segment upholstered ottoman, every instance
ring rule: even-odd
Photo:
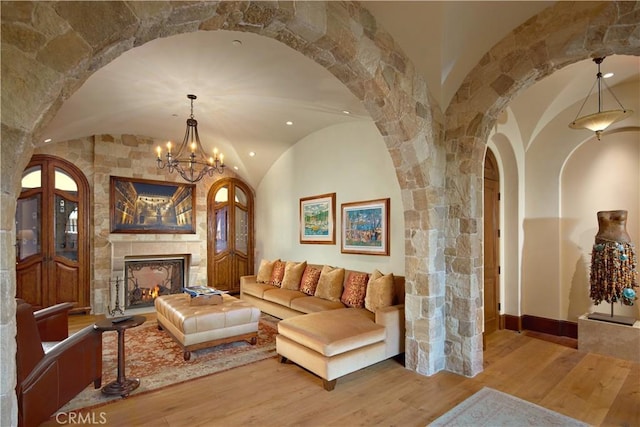
[[[183,349],[184,360],[190,360],[191,351],[235,341],[246,340],[253,344],[257,343],[257,335],[260,310],[241,300],[229,295],[223,295],[223,303],[215,305],[191,305],[191,297],[187,294],[174,294],[157,297],[154,301],[157,314],[158,329],[164,329]]]

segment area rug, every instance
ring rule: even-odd
[[[434,421],[430,426],[471,426],[475,427],[484,426],[511,426],[515,427],[530,426],[588,426],[590,425],[502,392],[485,387]]]
[[[246,341],[234,342],[192,352],[189,362],[184,360],[182,350],[166,332],[158,330],[156,321],[148,321],[138,327],[127,330],[125,334],[125,357],[126,363],[125,374],[127,378],[140,378],[140,386],[129,395],[132,396],[196,378],[209,375],[276,356],[275,349],[275,337],[277,333],[277,318],[263,314],[260,319],[257,343],[252,345]],[[112,331],[103,333],[103,371],[102,382],[103,386],[115,380],[117,375],[117,333]],[[80,409],[99,406],[120,398],[120,396],[106,396],[91,385],[58,411],[67,412]]]

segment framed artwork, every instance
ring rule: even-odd
[[[382,199],[359,202],[345,203],[341,205],[342,215],[341,252],[345,253],[379,255],[390,255],[389,240],[389,220],[390,198]]]
[[[110,176],[110,223],[111,233],[134,233],[195,234],[195,184],[184,184]]]
[[[329,193],[300,199],[300,244],[335,244],[335,193]]]

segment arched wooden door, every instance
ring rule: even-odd
[[[484,333],[489,334],[499,329],[499,300],[500,296],[499,287],[499,244],[500,232],[499,228],[500,176],[497,161],[491,150],[487,148],[484,167],[484,264]]]
[[[15,221],[16,225],[16,271],[17,289],[16,296],[27,301],[37,309],[54,305],[63,302],[71,302],[75,304],[74,311],[90,311],[89,232],[89,185],[83,173],[71,163],[56,157],[35,154],[23,173],[21,194],[18,199]]]
[[[208,286],[234,293],[240,292],[240,276],[253,274],[253,250],[254,242],[253,227],[254,221],[253,214],[253,197],[251,189],[240,180],[233,178],[225,178],[214,183],[209,192],[207,202],[208,210],[208,233],[207,256]]]

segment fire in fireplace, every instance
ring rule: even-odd
[[[125,277],[126,289],[125,308],[135,308],[149,306],[153,306],[154,301],[157,296],[182,292],[186,279],[185,275],[187,270],[186,266],[187,256],[178,256],[144,257],[125,258]]]

